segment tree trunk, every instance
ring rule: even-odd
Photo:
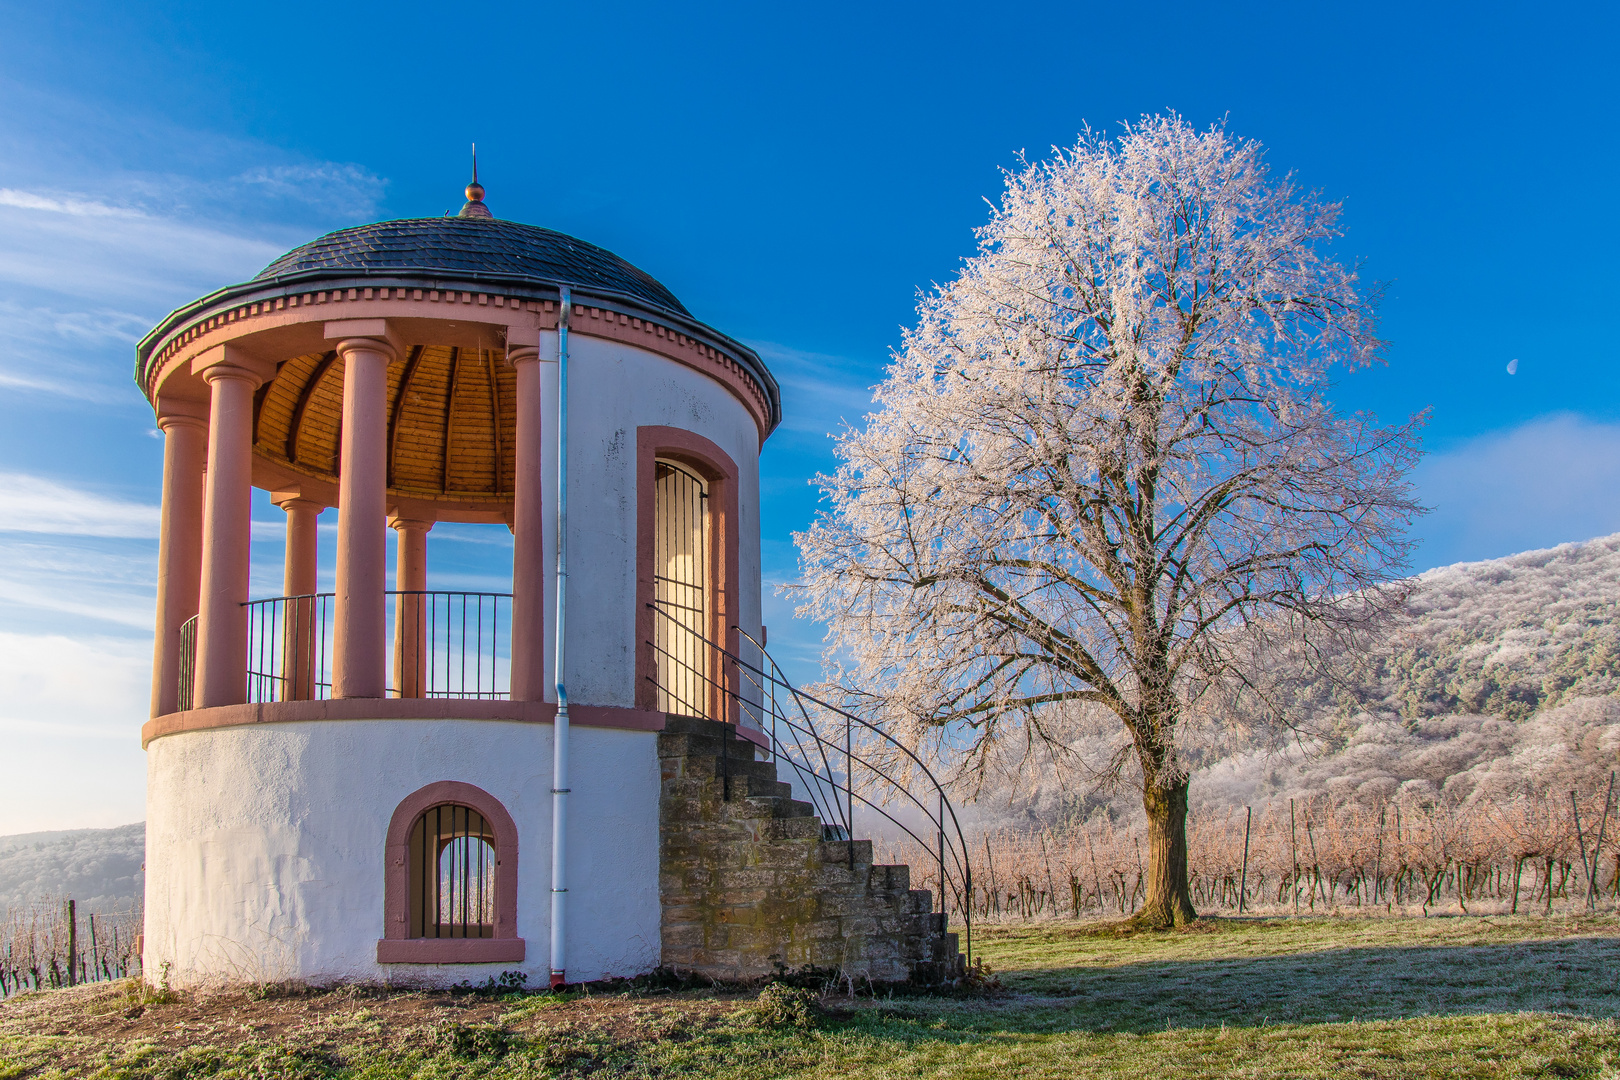
[[[1163,928],[1187,924],[1197,918],[1190,894],[1186,832],[1189,780],[1184,777],[1167,785],[1146,783],[1143,800],[1148,823],[1148,858],[1146,888],[1143,904],[1131,921],[1143,926]]]

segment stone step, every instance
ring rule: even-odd
[[[908,865],[900,864],[878,864],[871,867],[870,887],[880,891],[901,893],[910,890],[909,878],[910,870]]]
[[[739,795],[734,783],[732,800],[727,805],[726,813],[732,820],[760,819],[783,820],[795,820],[794,815],[788,813],[783,804],[792,801],[774,793],[755,795]],[[819,822],[816,833],[819,834]]]
[[[682,775],[711,777],[750,775],[774,781],[780,778],[774,763],[738,758],[723,759],[719,755],[703,754],[682,754],[663,758],[664,761],[680,761]]]
[[[791,816],[777,812],[761,834],[772,839],[802,839],[819,840],[821,835],[821,822],[811,815]]]
[[[691,756],[728,757],[733,760],[748,761],[758,761],[757,746],[751,742],[734,738],[725,738],[718,734],[698,733],[679,733],[661,732],[658,737],[658,754],[660,758]]]
[[[902,899],[902,910],[909,914],[924,914],[932,912],[934,907],[932,890],[917,890],[907,889]]]
[[[835,840],[829,841],[823,840],[820,846],[820,854],[823,861],[829,864],[848,865],[852,862],[865,873],[873,863],[873,842],[869,840]]]
[[[723,737],[752,746],[753,742],[738,737],[736,725],[706,718],[674,714],[666,714],[663,732],[671,734],[688,734],[715,737]]]
[[[728,788],[731,799],[742,797],[768,797],[781,800],[791,800],[792,786],[771,778],[749,775],[739,776],[733,773],[728,780],[718,776],[710,779],[709,784]]]

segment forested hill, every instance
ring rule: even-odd
[[[1600,786],[1620,761],[1620,535],[1492,560],[1440,568],[1419,575],[1405,615],[1376,647],[1358,659],[1351,683],[1311,695],[1325,713],[1308,726],[1337,732],[1328,743],[1283,754],[1240,756],[1204,769],[1194,782],[1194,799],[1205,806],[1238,806],[1292,794],[1372,803],[1399,796],[1464,800],[1477,795],[1499,796],[1529,788],[1543,791]]]
[[[1421,574],[1410,602],[1412,614],[1397,627],[1385,648],[1372,657],[1362,707],[1414,720],[1454,714],[1482,714],[1517,722],[1574,698],[1613,695],[1620,682],[1620,535],[1485,562],[1458,564]]]
[[[145,827],[143,822],[111,829],[85,829],[0,836],[0,913],[33,902],[73,898],[83,911],[109,912],[138,902],[143,885],[142,867],[145,856]]]

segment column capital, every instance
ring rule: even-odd
[[[336,351],[346,358],[348,353],[355,351],[373,351],[383,353],[391,363],[405,351],[402,340],[388,319],[351,319],[325,322],[324,327],[324,337],[329,341],[336,342]]]
[[[293,488],[293,491],[271,491],[271,504],[281,508],[290,514],[295,510],[314,510],[317,514],[328,507],[318,499],[308,499]]]
[[[289,510],[295,507],[307,506],[322,510],[327,509],[330,505],[324,501],[312,498],[307,494],[301,485],[270,490],[270,499],[272,504],[285,510]]]
[[[390,528],[400,531],[420,530],[425,533],[431,530],[435,523],[434,521],[390,515],[387,522]]]
[[[230,343],[204,351],[192,361],[192,371],[211,385],[222,379],[234,379],[248,382],[255,388],[274,377],[276,370],[275,363],[249,354]]]
[[[181,428],[195,430],[206,434],[209,425],[206,416],[201,417],[180,413],[169,413],[161,412],[157,415],[156,422],[158,429],[166,434],[172,429]]]
[[[506,358],[508,363],[513,366],[540,360],[540,352],[538,346],[524,345],[509,345],[506,350]]]
[[[206,400],[193,400],[160,393],[156,403],[155,413],[158,429],[166,433],[171,427],[189,427],[206,431],[208,426],[210,403]]]

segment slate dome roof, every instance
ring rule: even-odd
[[[667,288],[648,274],[613,253],[560,232],[508,220],[476,217],[448,217],[392,220],[335,231],[299,247],[278,258],[251,280],[259,284],[290,277],[322,276],[335,271],[348,275],[391,274],[403,271],[436,272],[450,276],[519,283],[567,284],[587,291],[619,294],[661,310],[689,317],[690,313]]]
[[[672,292],[649,274],[603,248],[553,230],[493,217],[474,169],[459,216],[390,220],[338,230],[289,251],[248,281],[221,288],[170,313],[137,344],[135,380],[150,397],[158,391],[153,380],[168,355],[207,327],[290,307],[342,297],[353,301],[359,288],[369,303],[374,285],[403,297],[410,288],[420,300],[424,290],[459,292],[463,303],[474,293],[495,293],[495,305],[556,301],[564,288],[573,291],[576,307],[617,314],[617,322],[641,317],[637,325],[679,339],[681,346],[708,351],[736,366],[764,397],[763,436],[781,421],[780,387],[756,351],[696,319]],[[327,447],[319,433],[285,417],[289,426],[279,452],[288,463],[320,470]],[[489,475],[459,480],[441,468],[438,483],[447,491],[467,485],[498,495],[504,482],[498,460]],[[461,361],[454,355],[439,356],[436,346],[417,357],[424,371],[455,368]],[[317,352],[284,369],[314,384],[323,355]],[[487,378],[491,400],[480,407],[493,416],[506,407],[498,370]],[[276,394],[261,387],[261,404],[270,409]],[[256,412],[256,430],[264,436],[279,420],[264,426]],[[289,405],[300,417],[310,399]],[[415,483],[400,475],[407,488]]]

